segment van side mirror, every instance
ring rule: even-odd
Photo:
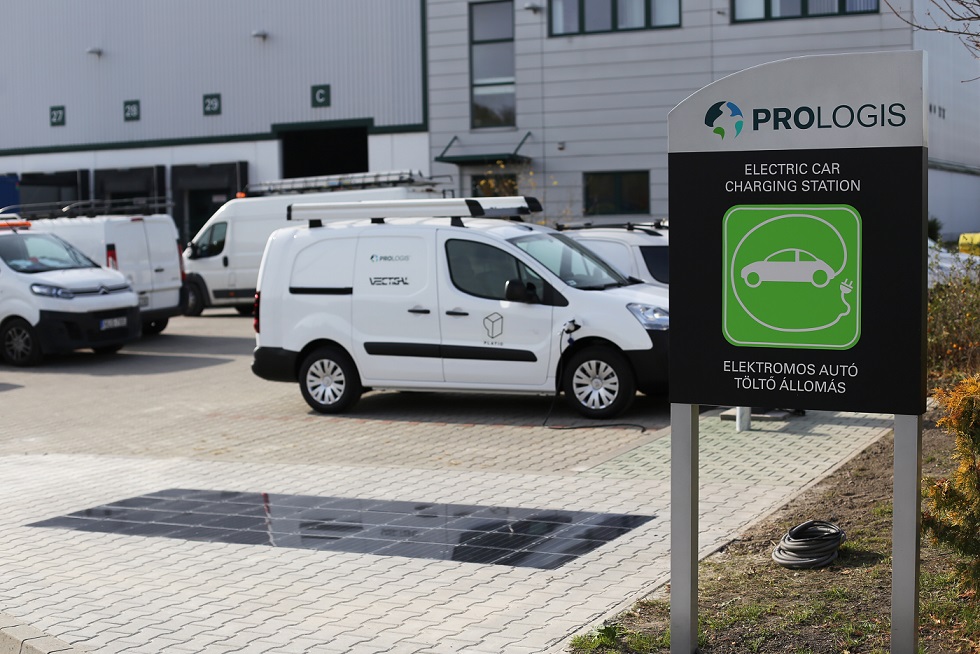
[[[530,283],[526,284],[519,279],[515,279],[506,280],[505,287],[505,300],[513,302],[531,303],[540,301],[537,295],[534,285]]]
[[[189,241],[187,244],[187,248],[189,251],[189,258],[194,259],[198,257],[198,248],[197,244],[193,241]]]

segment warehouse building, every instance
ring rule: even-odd
[[[441,178],[455,195],[520,192],[540,197],[551,221],[650,219],[667,214],[667,114],[672,107],[706,84],[747,67],[798,55],[918,49],[928,52],[930,216],[940,220],[945,238],[980,229],[980,81],[980,65],[953,35],[914,30],[907,21],[924,20],[928,0],[901,0],[898,16],[881,0],[506,0],[467,3],[456,0],[294,0],[286,5],[250,0],[53,1],[44,5],[17,0],[8,3],[8,72],[2,87],[6,119],[0,125],[0,205],[164,197],[184,239],[194,234],[215,208],[251,183],[306,176],[410,169]]]

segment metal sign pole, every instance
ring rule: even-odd
[[[699,406],[695,404],[671,404],[671,525],[670,548],[671,555],[670,576],[670,654],[692,654],[697,651],[698,603],[698,508],[699,474],[698,430]]]
[[[921,459],[922,415],[895,415],[894,435],[893,538],[891,636],[891,653],[896,654],[915,654],[918,650],[918,607],[921,495]]]

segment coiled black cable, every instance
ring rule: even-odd
[[[845,532],[831,522],[812,520],[791,528],[772,552],[772,559],[781,566],[794,569],[807,569],[823,567],[831,563],[838,557],[839,549],[847,537]]]

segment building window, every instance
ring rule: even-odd
[[[649,214],[650,196],[649,175],[648,171],[626,171],[618,172],[584,173],[584,215],[633,214]]]
[[[485,175],[473,175],[471,189],[473,197],[502,197],[519,195],[517,175],[513,174],[489,174]]]
[[[562,35],[622,31],[668,27],[676,27],[680,25],[680,0],[550,0],[550,32],[553,36]]]
[[[516,126],[514,31],[513,2],[509,1],[476,3],[470,5],[471,116],[472,128]]]
[[[879,13],[879,0],[732,0],[734,22],[814,17],[836,15]]]

